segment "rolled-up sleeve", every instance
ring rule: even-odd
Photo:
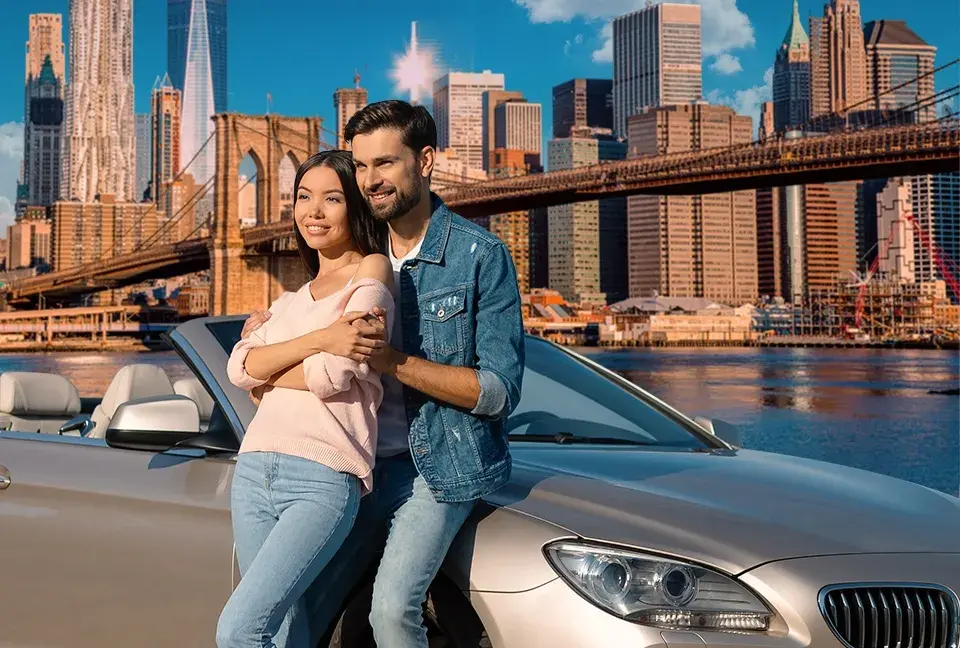
[[[271,325],[293,297],[292,293],[286,292],[276,299],[269,309],[272,317],[246,338],[240,339],[234,346],[228,359],[227,366],[227,375],[230,382],[241,389],[249,391],[268,382],[269,378],[263,380],[252,377],[246,372],[245,361],[250,351],[255,348],[266,346],[267,332]]]
[[[483,370],[476,370],[480,391],[477,404],[472,411],[473,415],[494,417],[503,411],[507,402],[507,390],[502,380],[494,372]]]
[[[265,341],[258,330],[250,334],[247,338],[239,340],[235,345],[228,360],[227,367],[227,374],[230,382],[241,389],[249,391],[268,382],[269,378],[261,380],[253,377],[248,374],[245,367],[245,360],[252,349],[265,346]]]
[[[325,352],[320,352],[307,357],[303,360],[304,380],[308,389],[319,398],[323,399],[347,390],[353,380],[379,381],[379,375],[375,372],[371,371],[367,363],[360,363],[348,358]],[[363,279],[352,285],[352,292],[343,310],[344,313],[353,311],[370,312],[375,306],[386,311],[386,331],[388,343],[395,309],[393,296],[382,282],[371,279]]]
[[[476,335],[477,375],[480,386],[480,395],[473,411],[475,415],[493,418],[506,418],[516,407],[520,398],[525,357],[524,336],[519,290],[515,268],[506,247],[501,243],[492,245],[479,261],[477,321]]]

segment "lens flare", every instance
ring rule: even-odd
[[[412,22],[411,27],[411,39],[407,49],[403,54],[395,57],[391,77],[395,83],[395,92],[409,92],[410,102],[415,104],[420,102],[421,96],[431,96],[433,80],[436,76],[435,59],[433,50],[422,45],[419,41],[417,35],[417,22]]]

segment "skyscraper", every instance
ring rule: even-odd
[[[24,195],[24,205],[49,205],[60,197],[61,142],[64,113],[63,99],[64,83],[64,45],[62,35],[62,16],[58,14],[32,14],[29,19],[29,39],[26,45],[24,132],[24,154],[22,172],[23,186],[17,189]]]
[[[227,110],[227,0],[168,0],[168,70],[174,87],[182,92],[181,145],[181,156],[199,186],[203,186],[215,173],[216,153],[215,141],[209,140],[214,132],[212,115]]]
[[[572,204],[548,207],[548,266],[549,288],[558,291],[566,300],[583,304],[602,304],[606,302],[605,296],[600,292],[599,233],[599,201],[585,201]],[[598,164],[598,141],[594,138],[571,137],[563,139],[556,139],[548,141],[548,162],[550,171],[562,170]]]
[[[628,198],[628,225],[631,298],[649,296],[652,292],[671,297],[702,297],[733,305],[754,301],[758,291],[755,191],[748,190],[699,196],[632,196]],[[633,158],[744,144],[753,140],[752,118],[738,115],[731,108],[698,103],[650,109],[629,118],[629,157]]]
[[[132,0],[70,0],[70,82],[66,85],[65,123],[61,156],[61,199],[92,202],[97,194],[111,194],[122,200],[136,200],[136,155],[134,119]]]
[[[152,132],[152,115],[149,113],[135,114],[136,178],[136,201],[142,201],[149,188],[155,197],[157,189],[151,186],[151,172],[152,150],[151,146]]]
[[[701,12],[700,5],[662,3],[616,18],[613,22],[613,54],[614,72],[613,87],[614,133],[624,138],[627,134],[627,118],[640,112],[644,107],[657,107],[674,104],[687,104],[700,99],[702,95]]]
[[[627,197],[615,197],[598,200],[598,227],[600,266],[600,289],[609,304],[626,299],[629,295],[628,231],[627,222]],[[571,129],[571,134],[576,134],[579,130],[598,140],[598,163],[627,159],[627,143],[619,141],[612,135],[610,130],[587,126],[576,126]]]
[[[814,117],[825,114],[841,112],[848,108],[866,101],[870,93],[867,81],[866,58],[861,20],[859,0],[831,0],[825,5],[823,18],[810,17],[811,67],[811,113]],[[866,109],[867,105],[859,105],[859,109]]]
[[[495,167],[492,157],[493,152],[496,148],[496,117],[495,112],[498,106],[507,101],[524,101],[523,93],[517,91],[495,90],[489,90],[482,93],[481,106],[483,116],[482,129],[483,153],[483,169],[489,171]]]
[[[799,127],[810,119],[811,88],[810,81],[811,72],[809,39],[803,28],[799,13],[797,0],[794,0],[792,19],[782,43],[776,54],[773,79],[773,99],[774,105],[773,124],[775,131],[782,131],[790,127]]]
[[[613,130],[613,79],[593,79],[577,78],[555,86],[552,91],[553,101],[553,138],[568,138],[572,127],[584,127]]]
[[[168,61],[167,66],[173,86],[182,92],[184,91],[188,64],[191,54],[191,33],[196,26],[199,16],[195,4],[201,5],[199,13],[203,15],[207,34],[206,38],[213,91],[214,111],[219,112],[227,111],[227,0],[167,0],[167,57]],[[199,37],[194,35],[194,43],[199,44]]]
[[[26,79],[39,77],[46,58],[50,56],[52,71],[55,77],[63,84],[65,67],[64,53],[65,49],[62,34],[62,14],[31,14],[29,18],[29,39],[26,45]]]
[[[870,107],[880,109],[906,108],[915,113],[918,121],[927,122],[937,118],[934,96],[934,70],[937,48],[927,43],[902,21],[892,20],[881,20],[868,22],[863,28],[867,62],[868,87],[875,100]],[[957,179],[957,173],[914,176],[905,179],[912,204],[900,212],[910,212],[918,225],[933,241],[950,241],[950,236],[943,238],[943,233],[956,231],[960,213],[953,197]],[[940,278],[941,274],[936,262],[919,237],[913,236],[912,271],[908,277],[918,282],[931,282]],[[882,214],[877,214],[878,240],[884,240],[881,219]],[[914,83],[909,82],[923,75],[928,75]],[[915,227],[909,226],[906,231],[912,233]]]
[[[152,94],[151,129],[151,177],[154,201],[171,217],[176,216],[171,206],[171,197],[166,195],[170,190],[169,185],[180,170],[181,93],[173,86],[170,77],[166,75],[154,85]]]
[[[937,48],[928,44],[908,27],[904,21],[894,20],[869,21],[864,27],[864,37],[866,52],[866,65],[869,94],[876,97],[872,107],[879,109],[895,108],[909,106],[917,111],[918,120],[924,122],[936,119],[936,107],[930,100],[934,93],[934,78],[933,71]],[[913,84],[909,82],[923,75],[928,75]]]
[[[498,106],[495,110],[495,148],[541,154],[542,131],[541,104],[523,101],[508,101]]]
[[[333,99],[336,116],[336,129],[338,140],[337,146],[341,149],[347,149],[347,144],[343,135],[345,127],[352,116],[367,105],[368,99],[367,91],[359,86],[360,77],[358,73],[354,78],[355,88],[340,88],[335,91]]]
[[[27,105],[25,130],[23,179],[26,189],[28,205],[48,206],[57,200],[60,194],[61,137],[64,112],[62,85],[63,78],[55,73],[52,59],[48,54],[37,76],[29,76],[27,82]]]
[[[483,94],[490,90],[504,90],[504,75],[486,70],[481,73],[450,72],[435,81],[433,90],[434,114],[438,131],[438,145],[440,149],[452,148],[468,167],[481,170],[484,168],[483,159],[484,144],[483,139]]]

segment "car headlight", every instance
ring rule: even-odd
[[[769,629],[772,613],[759,598],[733,579],[709,569],[675,560],[642,553],[562,541],[545,546],[545,553],[552,567],[573,587],[594,604],[615,615],[639,624],[668,629],[692,629],[734,631],[763,631]]]

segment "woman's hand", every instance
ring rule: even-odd
[[[245,321],[241,333],[241,339],[245,339],[254,331],[258,329],[269,320],[272,314],[269,310],[253,310]]]
[[[382,327],[373,326],[364,319],[370,314],[356,311],[344,314],[341,318],[329,326],[310,334],[313,338],[313,342],[317,350],[348,358],[360,363],[366,362],[372,352],[385,344]]]

